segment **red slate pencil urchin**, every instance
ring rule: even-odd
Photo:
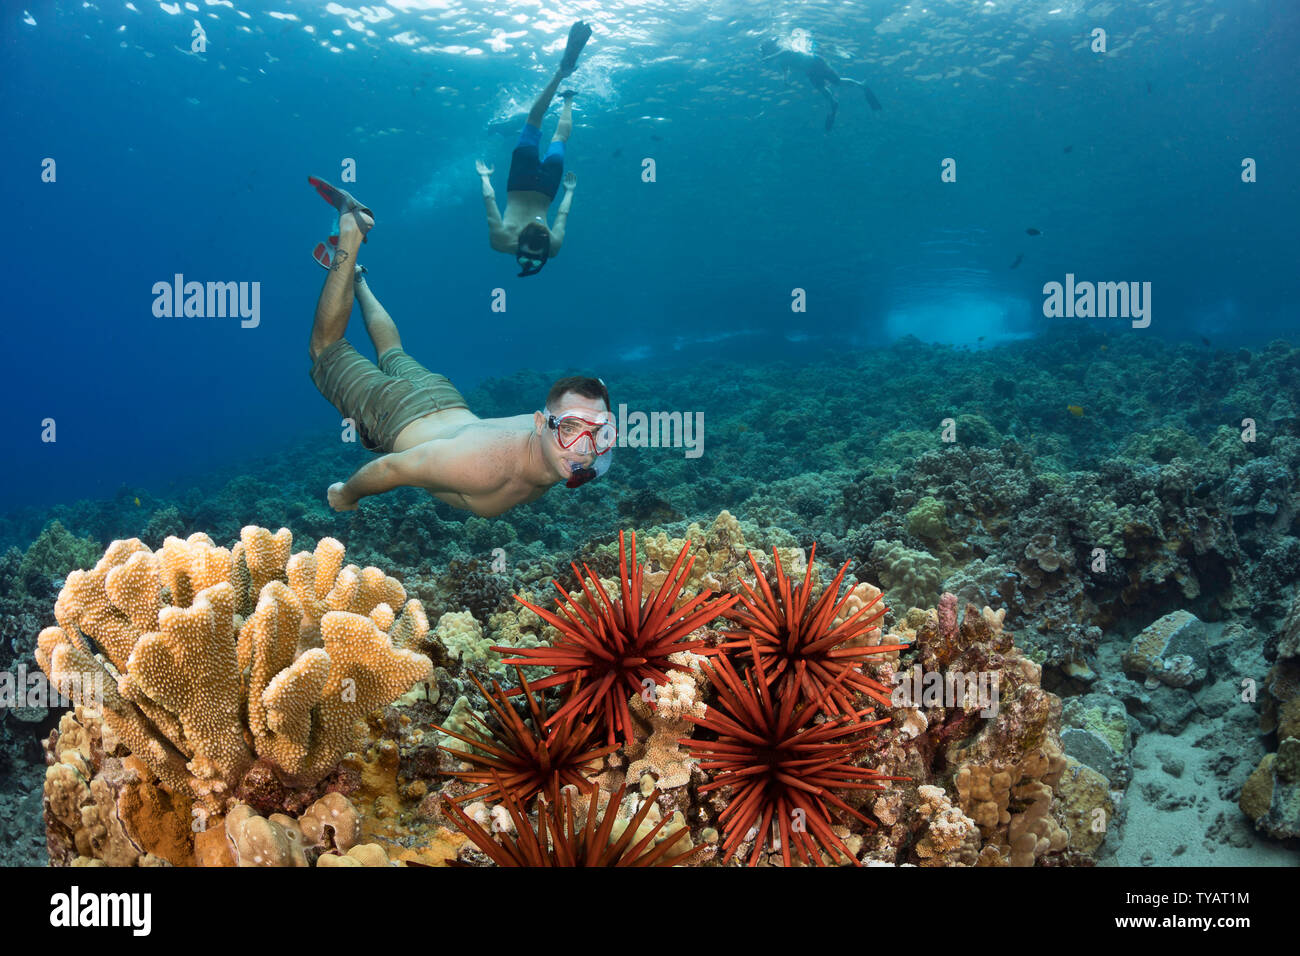
[[[703,845],[669,857],[668,852],[689,832],[684,828],[669,834],[655,847],[653,841],[668,820],[663,818],[640,840],[634,843],[636,833],[657,799],[659,791],[655,790],[644,802],[617,840],[610,840],[626,788],[621,786],[610,798],[603,816],[598,811],[599,791],[592,790],[583,824],[578,824],[572,795],[567,789],[560,792],[558,805],[545,800],[539,802],[535,829],[520,804],[507,791],[505,804],[514,826],[514,834],[502,833],[500,842],[451,802],[445,800],[443,808],[452,816],[455,826],[493,861],[504,867],[661,867],[682,864],[707,848]]]
[[[527,723],[510,704],[509,697],[495,680],[491,695],[473,675],[469,675],[497,715],[493,725],[482,725],[486,733],[469,737],[439,726],[433,728],[486,753],[466,752],[446,747],[438,748],[477,769],[467,771],[454,771],[453,775],[463,780],[486,785],[459,798],[460,802],[508,797],[525,804],[536,794],[544,792],[553,802],[562,786],[573,784],[584,790],[592,789],[586,775],[595,770],[594,763],[617,748],[613,746],[593,747],[594,722],[571,721],[544,731],[545,715],[522,671],[516,668],[531,716]]]
[[[828,806],[834,806],[874,828],[876,823],[843,801],[834,790],[883,790],[880,781],[905,779],[854,766],[851,761],[870,747],[870,739],[862,737],[887,719],[864,722],[856,719],[870,710],[833,718],[819,724],[809,723],[818,708],[815,702],[799,703],[791,693],[778,697],[769,688],[756,647],[752,649],[759,662],[757,676],[748,671],[743,682],[729,659],[722,655],[700,665],[716,689],[717,701],[702,718],[686,715],[691,722],[717,734],[717,740],[680,739],[712,779],[698,789],[701,794],[723,787],[731,787],[731,798],[718,818],[723,830],[724,865],[731,860],[752,830],[757,830],[748,865],[757,865],[776,823],[784,865],[791,866],[790,847],[793,843],[800,859],[808,865],[821,865],[821,849],[834,859],[836,852],[856,866],[859,862],[833,831]]]
[[[801,702],[817,701],[827,716],[854,712],[854,692],[864,693],[886,707],[890,702],[890,690],[859,670],[866,657],[906,649],[907,645],[842,646],[876,626],[887,609],[882,606],[870,616],[865,616],[880,600],[879,596],[837,625],[832,623],[850,599],[851,591],[836,599],[850,562],[846,562],[815,603],[809,606],[816,549],[813,544],[802,584],[794,591],[774,547],[777,589],[774,595],[752,552],[748,554],[760,593],[741,582],[747,597],[740,597],[740,605],[725,616],[742,627],[726,636],[735,638],[720,645],[723,650],[741,648],[739,656],[754,659],[748,652],[752,639],[768,683],[778,698],[796,695]]]
[[[573,682],[568,698],[546,724],[580,719],[594,713],[600,718],[610,744],[631,739],[633,734],[628,700],[645,689],[647,679],[656,684],[668,683],[669,655],[681,651],[694,651],[708,646],[706,640],[683,641],[692,631],[729,610],[738,598],[729,594],[714,598],[709,590],[675,606],[695,559],[686,559],[691,542],[686,542],[662,586],[655,593],[643,595],[644,566],[636,563],[636,534],[631,534],[633,570],[630,575],[623,534],[620,530],[620,598],[611,599],[592,570],[584,564],[585,577],[571,564],[592,610],[585,609],[553,580],[558,595],[557,608],[564,618],[518,597],[514,598],[561,632],[554,646],[535,648],[493,647],[497,652],[517,654],[504,663],[551,667],[555,674],[533,684],[538,690]]]

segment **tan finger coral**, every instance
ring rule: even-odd
[[[304,617],[302,630],[307,631],[317,628],[321,617],[329,609],[326,600],[343,565],[344,547],[337,539],[326,537],[319,541],[314,553],[301,552],[290,559],[286,567],[287,581],[301,603]]]
[[[349,748],[354,737],[353,724],[371,711],[396,699],[414,684],[428,676],[432,666],[429,659],[415,652],[394,648],[388,635],[364,614],[332,610],[322,618],[321,627],[324,649],[329,658],[329,676],[319,695],[319,705],[315,708],[309,737],[299,739],[299,743],[307,745],[306,756],[297,766],[282,768],[291,775],[302,779],[304,785],[318,779],[334,767]]]
[[[372,567],[361,569],[354,565],[348,565],[340,573],[325,599],[328,609],[336,611],[346,611],[366,615],[381,603],[389,604],[389,608],[401,606],[406,598],[405,590],[396,579],[386,575],[380,569]]]
[[[342,545],[325,538],[313,553],[288,557],[291,533],[248,527],[233,552],[216,546],[205,534],[169,539],[154,553],[136,540],[114,542],[92,570],[71,573],[55,607],[59,627],[47,628],[38,638],[37,659],[57,687],[69,689],[78,701],[98,685],[105,724],[172,792],[199,799],[207,810],[222,810],[246,771],[258,758],[271,763],[285,786],[308,787],[330,772],[354,743],[354,722],[393,700],[430,671],[430,660],[406,648],[427,634],[428,623],[418,601],[405,602],[403,585],[376,568],[342,567]],[[317,633],[324,647],[303,651],[304,632]],[[381,624],[388,624],[403,646],[397,647]],[[241,606],[252,612],[242,620]]]
[[[237,718],[240,708],[240,683],[233,637],[234,590],[227,582],[201,590],[190,608],[163,607],[158,616],[160,631],[147,634],[137,642],[127,663],[123,692],[128,698],[150,700],[177,719],[192,760],[188,766],[196,781],[196,795],[224,791],[228,784],[239,779],[254,757],[243,739],[243,728]]]
[[[292,535],[286,527],[273,534],[267,529],[254,526],[246,526],[241,531],[241,540],[234,550],[232,556],[237,567],[242,567],[236,574],[240,579],[247,575],[247,593],[250,604],[256,600],[265,584],[284,575],[292,543]]]

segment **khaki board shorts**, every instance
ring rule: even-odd
[[[390,452],[400,432],[408,425],[427,414],[449,408],[468,407],[464,398],[445,376],[430,372],[400,348],[388,349],[380,358],[377,366],[358,352],[348,341],[340,339],[322,351],[311,368],[310,377],[320,392],[345,417],[354,422],[364,447],[371,451]]]

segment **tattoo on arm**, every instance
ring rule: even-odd
[[[331,271],[335,271],[341,269],[350,257],[350,253],[345,249],[338,249],[335,255],[334,261],[331,267]]]

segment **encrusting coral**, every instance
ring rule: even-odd
[[[691,733],[692,727],[686,716],[703,717],[708,710],[702,698],[705,678],[700,666],[707,658],[691,652],[676,652],[668,658],[677,668],[668,672],[669,682],[632,698],[630,708],[638,732],[626,748],[627,765],[626,776],[630,781],[649,773],[663,791],[683,786],[689,782],[695,762],[681,746],[683,738]]]
[[[183,796],[174,796],[157,786],[150,771],[138,757],[108,758],[103,751],[116,748],[111,729],[105,727],[95,709],[79,705],[64,713],[46,745],[47,763],[44,790],[47,844],[52,865],[194,865],[191,827],[195,819],[190,801]]]
[[[643,535],[649,570],[645,571],[645,580],[653,586],[660,586],[682,549],[686,548],[694,561],[685,577],[687,589],[703,588],[734,593],[750,574],[751,556],[740,521],[727,510],[722,510],[707,528],[698,523],[689,524],[684,538],[670,538],[664,533]],[[776,528],[775,535],[780,541],[771,545],[789,575],[796,576],[805,572],[805,555],[803,549],[788,546],[791,538]],[[766,554],[760,551],[752,554],[766,577],[772,574]]]
[[[908,655],[918,682],[922,673],[964,678],[961,698],[927,694],[912,684],[909,706],[897,715],[915,715],[916,723],[909,731],[907,718],[882,753],[885,765],[914,773],[920,782],[944,787],[947,801],[978,828],[973,833],[930,791],[921,793],[925,806],[918,807],[917,822],[933,826],[933,820],[946,820],[937,831],[930,828],[914,848],[920,862],[927,865],[1033,866],[1049,857],[1081,861],[1100,844],[1092,828],[1099,795],[1082,792],[1088,782],[1066,777],[1067,762],[1057,737],[1062,702],[1040,686],[1041,668],[1023,656],[1002,627],[1002,614],[968,605],[959,619],[955,594],[943,594],[936,609],[915,612],[913,647]],[[988,675],[990,684],[981,689],[966,682],[969,675]],[[929,770],[928,765],[947,768],[939,775]]]
[[[467,665],[490,665],[500,657],[491,650],[492,641],[483,635],[483,628],[470,612],[444,612],[434,629],[434,637],[446,652],[448,659]]]
[[[928,823],[925,834],[915,847],[917,855],[923,861],[937,860],[950,861],[957,858],[961,850],[967,850],[968,862],[974,862],[978,841],[978,831],[974,822],[952,803],[943,788],[931,785],[923,785],[917,788],[923,804],[918,809],[918,815]]]
[[[887,590],[897,596],[902,606],[925,606],[940,587],[941,577],[939,560],[926,552],[909,549],[899,542],[881,540],[876,542],[871,551],[871,558],[880,567],[882,582]]]
[[[37,660],[56,685],[74,693],[102,680],[104,721],[173,794],[194,798],[210,812],[224,809],[255,762],[264,762],[285,787],[308,787],[333,770],[354,741],[354,721],[398,696],[429,673],[429,659],[392,642],[392,634],[408,643],[422,637],[428,626],[418,602],[407,603],[398,619],[392,610],[406,598],[400,584],[375,568],[342,567],[343,546],[324,538],[314,553],[289,556],[291,533],[247,526],[234,550],[218,547],[204,534],[169,539],[155,552],[136,539],[113,542],[92,570],[71,573],[54,608],[60,626],[44,629],[38,639]]]

